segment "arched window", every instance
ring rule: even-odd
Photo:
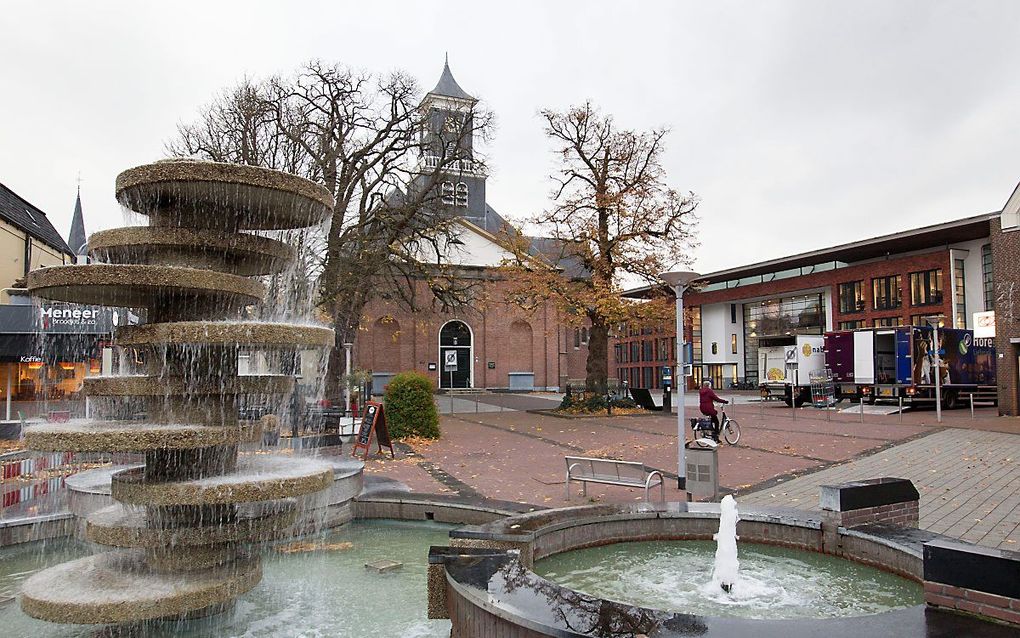
[[[448,205],[452,205],[455,203],[454,190],[454,186],[452,182],[443,182],[441,185],[442,203]]]
[[[468,197],[469,193],[467,184],[463,182],[459,182],[456,186],[456,206],[467,207],[468,205]]]

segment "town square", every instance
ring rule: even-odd
[[[1007,0],[686,2],[530,1],[505,6],[463,2],[64,2],[8,4],[0,63],[7,90],[0,109],[0,622],[5,637],[322,636],[505,637],[1004,637],[1020,635],[1020,168],[1016,160],[1020,6]]]

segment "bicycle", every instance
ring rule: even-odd
[[[699,447],[711,447],[716,446],[720,443],[719,434],[716,432],[710,417],[703,417],[690,420],[694,434],[694,439],[693,443]],[[740,438],[741,431],[738,423],[726,415],[725,408],[720,407],[720,432],[724,441],[731,445],[736,445]],[[706,436],[700,436],[703,432]],[[711,446],[705,443],[710,442]]]

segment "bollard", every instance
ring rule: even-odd
[[[477,415],[479,411],[479,395],[475,394],[475,405],[476,409],[475,411]]]
[[[863,425],[864,421],[864,397],[862,393],[860,401],[860,412],[861,416],[860,420]]]
[[[796,421],[796,396],[794,392],[794,388],[791,386],[791,408],[793,416],[793,420]]]
[[[974,407],[974,393],[969,393],[970,405],[971,418],[973,419],[975,418]]]
[[[898,400],[899,404],[899,423],[902,424],[903,412],[903,398],[901,395]]]

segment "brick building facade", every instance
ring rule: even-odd
[[[994,281],[995,319],[997,362],[997,379],[1000,414],[1020,416],[1020,184],[1005,205],[1000,217],[992,222],[991,235],[993,260],[995,276]]]
[[[829,330],[919,324],[935,319],[950,327],[971,328],[973,313],[992,309],[990,215],[983,215],[704,275],[699,286],[685,293],[685,337],[691,344],[693,371],[688,387],[695,387],[703,378],[712,379],[716,388],[756,387],[758,383],[758,347],[798,334],[821,334]],[[673,351],[668,360],[645,356],[650,339],[672,339],[676,330],[671,326],[636,328],[626,327],[617,334],[610,352],[610,367],[619,379],[643,387],[659,388],[658,367],[677,364]],[[627,294],[636,297],[648,295],[652,290],[643,287]]]
[[[551,303],[530,311],[508,301],[508,283],[501,280],[498,268],[504,260],[514,257],[505,247],[505,231],[512,227],[486,201],[486,175],[474,162],[472,139],[459,141],[459,161],[440,179],[442,201],[459,223],[454,237],[447,243],[441,261],[458,269],[462,278],[476,280],[472,295],[475,301],[455,313],[423,312],[411,313],[378,298],[366,308],[360,332],[354,343],[355,366],[372,372],[374,389],[381,390],[393,375],[404,370],[416,370],[431,376],[438,388],[477,388],[523,390],[558,390],[569,380],[584,379],[588,347],[587,329],[567,326]],[[435,88],[427,94],[421,107],[430,112],[431,129],[422,133],[434,142],[442,139],[442,132],[453,122],[469,117],[476,101],[457,84],[447,63]],[[558,252],[550,239],[533,239],[536,255],[554,255]],[[551,263],[569,276],[585,276],[568,262]],[[415,297],[426,301],[431,294],[422,281]],[[423,157],[426,167],[433,157]]]

